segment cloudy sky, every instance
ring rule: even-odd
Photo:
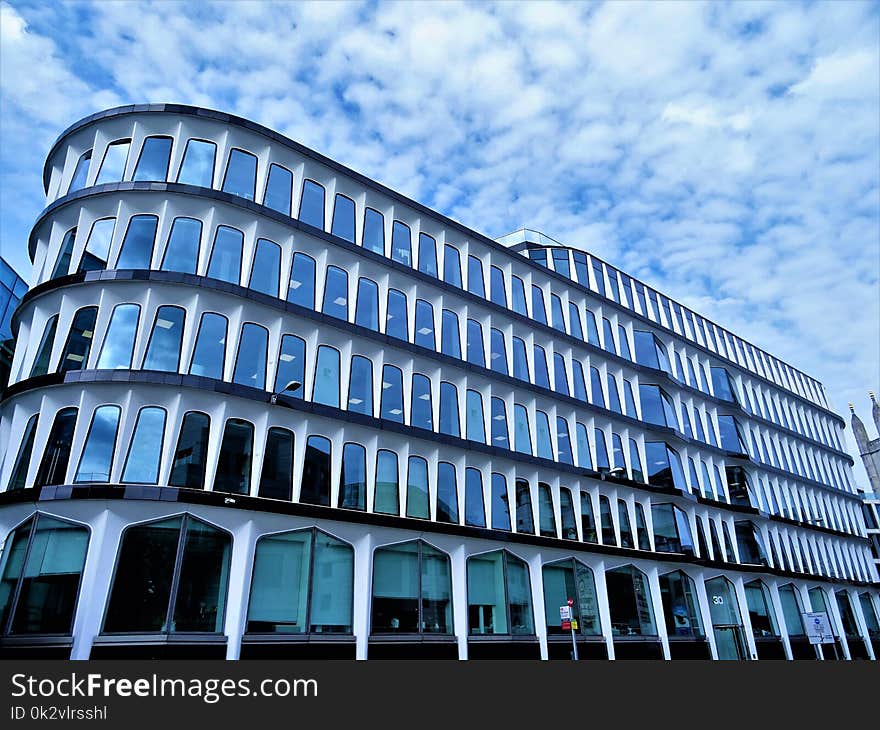
[[[0,2],[0,254],[27,275],[25,240],[43,204],[40,174],[43,159],[56,135],[74,120],[104,107],[137,102],[183,102],[229,111],[265,124],[494,238],[525,225],[600,256],[823,381],[838,413],[853,399],[867,415],[867,390],[880,388],[880,4],[867,2],[605,3],[466,4],[444,3],[119,3],[106,1],[72,3]]]

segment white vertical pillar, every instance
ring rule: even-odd
[[[661,642],[664,659],[669,660],[671,659],[668,634],[662,607],[661,592],[659,581],[659,572],[656,567],[652,567],[647,570],[647,574],[649,591],[649,597],[656,627],[657,632]]]
[[[772,609],[775,615],[777,627],[781,638],[786,656],[789,660],[793,660],[793,654],[782,605],[778,590],[778,584],[774,582],[769,587],[772,604]]]
[[[535,632],[539,641],[541,660],[548,660],[547,628],[544,602],[542,560],[540,551],[532,556],[528,562],[531,575],[531,589],[535,627]]]
[[[748,609],[747,600],[744,588],[744,579],[740,576],[736,576],[733,581],[734,589],[736,594],[741,623],[743,627],[744,638],[749,659],[758,660],[757,650]]]
[[[353,630],[356,642],[356,659],[362,660],[367,658],[369,633],[369,615],[371,598],[372,534],[367,530],[362,537],[354,542],[354,576],[353,599]]]
[[[869,657],[872,661],[877,659],[870,638],[860,601],[858,595],[853,596],[853,594],[849,593],[851,605],[852,605],[860,635],[865,645]]]
[[[451,564],[453,615],[453,625],[455,634],[457,638],[459,659],[464,660],[468,658],[468,616],[467,593],[466,554],[464,545],[459,545],[450,554]]]
[[[697,598],[706,637],[709,645],[711,658],[717,660],[718,656],[714,633],[714,630],[710,606],[704,580],[701,573],[694,582],[696,588]]]
[[[227,648],[226,659],[231,660],[239,659],[242,635],[245,630],[246,619],[252,574],[255,528],[252,520],[248,520],[234,531],[229,572],[230,576],[239,577],[229,581],[225,622],[225,632],[227,636]]]
[[[835,630],[839,637],[843,656],[847,661],[852,659],[839,610],[835,594],[832,590],[831,592],[825,592],[826,601],[828,606],[829,618],[835,628]]]
[[[601,561],[593,568],[596,591],[597,604],[601,629],[603,635],[605,639],[609,661],[615,659],[613,639],[613,634],[611,624],[607,585],[605,578],[605,562]]]

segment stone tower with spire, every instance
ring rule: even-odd
[[[870,487],[868,491],[875,493],[880,493],[880,405],[877,401],[874,392],[870,392],[869,395],[872,402],[872,417],[879,436],[873,439],[869,438],[867,430],[863,422],[855,412],[853,404],[848,404],[851,411],[851,425],[868,477]]]

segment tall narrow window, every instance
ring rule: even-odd
[[[307,255],[300,252],[294,253],[288,295],[288,301],[311,310],[315,308],[315,285],[316,263],[314,259]]]
[[[216,149],[216,144],[213,142],[195,139],[188,139],[177,181],[179,183],[208,188],[212,187]]]
[[[432,350],[436,349],[433,309],[432,305],[426,301],[421,299],[417,299],[415,310],[415,344]]]
[[[103,627],[105,633],[222,633],[223,628],[231,545],[230,535],[188,515],[158,521],[128,527],[123,534]]]
[[[398,458],[394,452],[387,450],[378,450],[377,455],[376,477],[373,508],[376,513],[399,515],[399,481]]]
[[[459,524],[458,495],[457,488],[456,471],[453,464],[446,462],[439,462],[437,473],[437,493],[436,516],[437,521],[454,524]]]
[[[269,208],[280,212],[286,216],[291,216],[291,205],[293,176],[290,170],[274,163],[269,166],[266,188],[263,200],[263,205]]]
[[[599,495],[600,513],[600,522],[602,543],[606,545],[616,545],[617,543],[614,527],[610,499],[605,495]]]
[[[88,150],[80,156],[73,174],[67,193],[68,195],[85,187],[86,184],[92,156],[92,150]]]
[[[9,535],[0,562],[0,634],[19,635],[51,634],[71,635],[72,627],[90,533],[86,528],[39,513],[21,525]]]
[[[513,376],[518,379],[528,382],[530,380],[527,356],[526,351],[526,346],[524,340],[515,335],[512,337],[513,353]]]
[[[605,402],[599,370],[595,367],[591,365],[590,371],[591,403],[605,409]]]
[[[324,226],[325,194],[325,188],[312,180],[306,179],[303,184],[301,202],[300,200],[299,220],[304,223],[323,230]]]
[[[531,495],[529,484],[525,479],[517,479],[515,484],[516,492],[516,531],[520,533],[535,534]]]
[[[348,321],[348,274],[337,266],[327,266],[327,277],[324,283],[324,301],[321,307],[321,311],[343,321]]]
[[[645,476],[641,464],[641,460],[637,443],[634,439],[630,438],[629,440],[630,452],[630,464],[633,480],[645,482]]]
[[[239,384],[260,389],[265,389],[268,342],[268,330],[261,326],[251,323],[245,323],[242,327],[235,367],[233,375],[233,382]]]
[[[419,238],[419,256],[418,267],[420,271],[434,277],[438,277],[437,255],[436,242],[434,238],[424,233],[420,233]]]
[[[693,581],[684,571],[676,571],[659,576],[659,582],[664,615],[668,633],[670,637],[700,637],[704,635]]]
[[[566,332],[563,311],[562,302],[559,296],[551,293],[551,323],[553,328],[563,332]]]
[[[533,453],[532,448],[530,427],[528,420],[528,413],[524,405],[518,404],[514,404],[514,447],[517,452],[531,455]]]
[[[391,337],[405,341],[409,340],[407,304],[407,297],[403,292],[389,288],[388,290],[386,316],[385,334]]]
[[[583,423],[576,423],[576,441],[578,465],[581,469],[593,470],[593,466],[589,440],[586,427]]]
[[[169,236],[161,266],[162,270],[194,274],[197,270],[202,229],[201,221],[191,218],[179,217],[174,219]]]
[[[65,233],[60,246],[57,260],[51,276],[52,280],[53,279],[68,275],[77,229],[74,228]]]
[[[511,530],[511,516],[506,478],[501,473],[493,473],[491,480],[491,528],[509,531]]]
[[[587,342],[596,346],[600,346],[600,340],[595,316],[590,309],[586,310],[587,320]]]
[[[68,371],[79,370],[86,368],[94,336],[94,330],[98,307],[85,307],[77,311],[74,315],[66,343],[62,353],[58,371],[63,373]]]
[[[240,230],[223,225],[219,225],[216,232],[207,274],[208,277],[236,284],[240,284],[241,274],[242,251],[244,240],[243,234]]]
[[[136,181],[165,181],[167,177],[173,138],[162,136],[150,136],[144,140],[139,158],[132,179]]]
[[[616,350],[613,333],[612,326],[609,320],[603,317],[602,323],[603,321],[604,349],[607,351],[616,354]]]
[[[620,346],[620,352],[621,356],[628,360],[632,361],[632,355],[626,330],[623,325],[618,325],[618,338]]]
[[[584,340],[584,333],[581,320],[580,310],[574,302],[569,302],[569,309],[570,331],[571,335],[581,340]]]
[[[485,285],[483,277],[483,268],[481,260],[473,255],[468,255],[468,278],[467,287],[469,292],[485,299]]]
[[[603,430],[597,428],[594,430],[596,454],[596,463],[595,467],[597,471],[602,472],[610,471],[610,465],[608,455],[606,438]]]
[[[131,365],[135,336],[139,319],[140,307],[135,304],[120,304],[114,308],[102,346],[96,367],[100,369],[129,369]]]
[[[427,461],[421,457],[410,455],[408,463],[406,507],[406,516],[423,519],[429,519],[429,494]]]
[[[108,482],[110,478],[116,441],[117,432],[121,410],[119,406],[109,405],[96,408],[91,421],[74,481],[79,483],[84,482]]]
[[[355,204],[353,200],[337,192],[335,199],[333,214],[331,222],[331,234],[341,238],[349,242],[354,243],[355,239]]]
[[[453,384],[443,381],[440,385],[440,392],[439,425],[440,433],[458,437],[460,436],[460,423],[457,390]]]
[[[581,525],[583,540],[588,543],[597,543],[598,539],[592,499],[589,493],[582,491],[580,500],[581,504]]]
[[[59,410],[56,414],[42,457],[35,481],[34,486],[37,487],[57,485],[65,483],[74,431],[78,413],[78,408],[70,407]]]
[[[554,390],[564,395],[569,396],[570,394],[567,375],[567,371],[564,357],[559,353],[553,353],[554,373]]]
[[[124,175],[130,147],[130,139],[113,141],[107,146],[102,163],[97,176],[96,185],[107,183],[122,181]]]
[[[497,447],[509,450],[510,446],[508,430],[506,406],[502,398],[492,397],[491,402],[491,445]]]
[[[430,378],[418,373],[413,373],[412,380],[410,420],[410,425],[417,428],[433,430],[433,417],[431,387]]]
[[[588,402],[588,398],[584,370],[581,361],[577,359],[572,359],[573,387],[573,396],[583,402]]]
[[[403,406],[403,378],[402,371],[397,367],[385,364],[383,368],[382,377],[382,387],[380,409],[380,418],[400,423],[404,423]]]
[[[536,434],[537,456],[544,459],[553,460],[554,456],[550,432],[549,419],[547,415],[543,410],[536,409]]]
[[[573,458],[569,427],[567,420],[561,416],[557,416],[556,421],[557,453],[557,460],[561,463],[573,465]]]
[[[490,266],[490,297],[492,302],[506,308],[507,306],[507,297],[505,281],[503,272],[498,266]]]
[[[628,548],[635,548],[629,515],[628,507],[624,500],[618,499],[618,521],[620,529],[621,541],[621,547]]]
[[[358,355],[353,355],[351,362],[347,410],[370,416],[373,416],[373,372],[372,363],[368,358]]]
[[[490,334],[490,366],[493,371],[501,373],[505,375],[509,375],[505,340],[504,335],[500,330],[491,327]]]
[[[471,526],[486,527],[482,479],[482,473],[477,469],[469,467],[465,469],[465,524]]]
[[[384,218],[381,213],[371,208],[367,207],[364,214],[364,227],[362,239],[363,248],[384,256],[385,250]]]
[[[300,503],[330,506],[331,442],[326,437],[313,435],[308,437],[305,454],[300,495]]]
[[[297,336],[287,334],[282,337],[281,342],[275,381],[274,392],[280,393],[292,382],[300,384],[299,388],[287,392],[292,398],[303,398],[303,387],[305,380],[305,342]]]
[[[379,288],[375,281],[362,277],[358,279],[355,319],[355,324],[369,329],[378,333],[379,321],[378,300]]]
[[[540,482],[538,486],[539,510],[539,532],[541,536],[552,537],[557,537],[555,516],[552,496],[549,485]]]
[[[224,181],[222,187],[222,191],[254,201],[256,179],[257,159],[253,154],[234,148],[230,152]]]
[[[607,375],[608,399],[609,409],[617,413],[622,414],[622,408],[616,379],[614,375],[609,372]]]
[[[152,331],[143,364],[143,369],[159,371],[178,372],[181,353],[181,343],[185,317],[184,309],[174,306],[162,306],[157,309]]]
[[[461,357],[461,346],[458,317],[453,311],[445,309],[442,312],[441,349],[441,353],[460,359]]]
[[[482,397],[478,391],[468,389],[466,393],[466,434],[468,440],[485,443],[485,429]]]
[[[458,249],[448,244],[444,244],[444,264],[443,281],[461,289],[462,285],[460,254]]]
[[[189,372],[194,375],[216,379],[223,379],[227,330],[227,319],[223,316],[209,311],[202,314]]]
[[[210,419],[206,414],[194,411],[184,414],[175,451],[169,479],[169,485],[194,489],[204,489],[207,464],[207,454],[210,430]]]
[[[408,266],[412,266],[412,256],[411,233],[410,228],[406,225],[399,221],[394,220],[392,228],[391,255],[392,259]]]
[[[267,239],[261,238],[257,240],[253,264],[250,277],[249,288],[277,298],[279,295],[280,277],[281,249],[279,245]]]
[[[498,551],[471,557],[467,559],[468,612],[469,634],[474,635],[534,635],[534,625],[532,615],[530,582],[527,564],[506,551]]]
[[[27,422],[23,432],[19,450],[14,465],[8,486],[6,491],[12,491],[25,488],[27,483],[27,476],[31,461],[36,432],[39,420],[39,414],[34,414]]]
[[[254,426],[246,420],[231,418],[226,421],[225,427],[218,458],[217,468],[214,480],[214,492],[221,492],[246,495],[250,493],[254,431]]]
[[[158,222],[158,217],[153,215],[136,215],[131,218],[128,226],[116,264],[116,269],[150,269]]]
[[[353,443],[346,443],[343,448],[343,452],[339,490],[338,503],[340,508],[352,509],[366,511],[366,450],[362,445]]]
[[[544,324],[548,323],[543,291],[538,285],[532,285],[532,319]]]
[[[144,407],[139,410],[122,476],[122,481],[128,483],[154,484],[158,483],[166,416],[165,409],[158,407]]]
[[[340,352],[331,346],[322,345],[318,348],[312,401],[339,408],[340,396]]]
[[[78,273],[105,269],[109,255],[110,247],[116,222],[116,218],[104,218],[95,221],[92,225],[78,269]]]
[[[482,332],[482,328],[479,322],[472,319],[467,319],[467,361],[471,364],[485,367],[485,353]]]
[[[536,385],[549,389],[550,387],[549,373],[547,364],[546,351],[540,346],[536,344],[533,346],[534,366],[535,376],[534,381]]]

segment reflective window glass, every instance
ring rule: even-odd
[[[331,487],[330,483],[331,465],[331,443],[326,437],[313,435],[308,437],[305,453],[299,502],[307,504],[314,504],[324,506],[330,506],[330,495]]]
[[[468,255],[468,291],[473,294],[485,298],[485,285],[483,277],[483,268],[481,260],[474,256]]]
[[[536,410],[536,434],[537,456],[544,459],[553,460],[553,450],[550,433],[549,419],[546,413],[540,410]]]
[[[43,453],[34,483],[34,487],[57,485],[65,483],[74,431],[77,418],[78,408],[70,407],[59,410],[56,414]]]
[[[377,456],[376,477],[374,499],[374,512],[378,513],[399,515],[399,479],[397,454],[387,450],[379,450]]]
[[[281,249],[279,245],[269,240],[261,238],[257,240],[253,265],[250,277],[249,288],[266,294],[273,297],[279,297],[281,254]]]
[[[119,304],[114,309],[103,342],[96,366],[99,369],[130,369],[131,365],[135,336],[139,319],[140,307],[135,304]]]
[[[304,398],[303,389],[305,381],[305,342],[300,338],[294,335],[286,334],[281,339],[274,390],[277,393],[284,392],[292,398]],[[285,391],[285,387],[292,382],[299,383],[299,388]]]
[[[192,411],[185,414],[183,418],[175,451],[169,479],[169,485],[194,489],[204,489],[207,463],[207,455],[210,427],[210,419],[206,414]]]
[[[536,385],[549,389],[550,388],[549,373],[547,365],[546,352],[540,345],[534,345],[533,349],[535,377],[534,381]]]
[[[189,374],[218,379],[223,379],[227,330],[227,320],[224,316],[211,312],[207,312],[202,315],[190,366]]]
[[[185,318],[185,312],[182,308],[174,306],[163,306],[158,308],[143,364],[143,369],[159,371],[178,372],[181,353],[181,342]]]
[[[406,516],[424,519],[429,519],[429,493],[427,460],[417,456],[410,456],[408,462],[406,508]]]
[[[465,468],[465,524],[470,526],[485,527],[486,524],[483,493],[482,476],[481,472],[477,469],[473,468]]]
[[[73,174],[67,193],[68,195],[85,187],[87,180],[92,154],[92,150],[88,150],[80,156]]]
[[[409,227],[399,221],[394,220],[392,227],[391,258],[410,267],[412,263],[411,238],[411,232]]]
[[[59,362],[58,372],[64,372],[83,369],[87,367],[90,350],[94,339],[94,330],[98,307],[84,307],[75,313],[71,324],[67,340]]]
[[[511,531],[511,518],[506,478],[501,474],[493,472],[491,480],[491,513],[492,517],[491,528]]]
[[[440,387],[439,429],[441,433],[457,437],[460,437],[460,423],[458,405],[457,389],[453,384],[446,382],[441,382]]]
[[[312,400],[316,403],[320,403],[337,408],[339,407],[340,393],[339,395],[340,385],[339,371],[340,365],[340,352],[334,348],[324,345],[318,347]]]
[[[577,623],[577,634],[597,636],[601,634],[597,596],[592,572],[589,568],[578,561],[567,560],[543,566],[542,573],[547,635],[561,635],[569,631],[562,629],[558,619],[559,607],[565,605],[567,601],[572,600],[572,617]]]
[[[244,241],[243,233],[236,229],[221,224],[217,229],[207,272],[208,277],[236,284],[240,284],[241,272],[242,252]]]
[[[510,449],[508,431],[506,409],[504,402],[501,398],[492,397],[491,402],[491,445],[501,448]]]
[[[415,310],[415,344],[419,346],[434,350],[436,346],[435,341],[433,309],[431,304],[421,299],[417,299]]]
[[[268,330],[261,326],[251,323],[245,323],[242,327],[235,367],[232,382],[260,389],[265,389],[268,342]]]
[[[323,186],[311,180],[307,179],[303,182],[302,194],[299,213],[299,220],[304,223],[323,230],[324,226],[325,190]]]
[[[442,311],[441,352],[452,357],[461,359],[461,346],[459,328],[459,321],[457,315],[450,310],[445,309]]]
[[[136,181],[165,181],[167,177],[173,138],[162,136],[151,136],[144,139],[141,151],[132,179]]]
[[[672,637],[702,637],[704,634],[693,580],[681,570],[659,576],[660,590],[664,616],[668,634]]]
[[[97,176],[95,185],[121,181],[124,175],[130,147],[130,139],[114,141],[107,146],[102,163]]]
[[[28,419],[23,432],[18,453],[14,464],[9,482],[7,487],[7,491],[11,491],[26,488],[27,476],[31,461],[35,437],[39,419],[39,414],[35,414]]]
[[[288,301],[300,306],[310,309],[315,309],[315,285],[316,263],[314,259],[304,253],[294,252],[288,295]]]
[[[63,235],[64,237],[59,248],[59,254],[54,268],[51,277],[53,279],[68,275],[77,229],[73,228]]]
[[[498,551],[469,558],[467,564],[469,634],[475,635],[530,635],[534,633],[531,604],[531,591],[527,564],[505,551]]]
[[[121,410],[119,406],[110,405],[97,407],[93,414],[74,481],[79,482],[108,482],[110,478],[116,441],[117,432]]]
[[[388,289],[385,334],[391,337],[406,341],[409,339],[408,326],[407,303],[407,298],[404,293],[394,289]]]
[[[410,425],[417,428],[433,430],[433,417],[431,387],[430,379],[420,373],[413,373],[412,380],[410,419]]]
[[[546,324],[548,323],[546,310],[544,300],[543,290],[538,285],[532,285],[532,318],[537,321]]]
[[[282,213],[287,216],[291,216],[291,205],[293,176],[290,170],[276,164],[270,164],[263,202],[264,206]]]
[[[346,443],[343,448],[341,472],[339,488],[338,505],[342,508],[366,511],[366,451],[363,446],[353,443]]]
[[[573,464],[573,457],[568,423],[565,417],[557,416],[556,422],[557,450],[558,454],[557,458],[560,463]]]
[[[555,516],[552,496],[549,485],[539,482],[538,487],[539,517],[539,535],[549,537],[557,537]]]
[[[444,244],[444,263],[443,280],[447,283],[460,288],[462,287],[462,279],[461,270],[460,253],[458,249],[448,244]]]
[[[598,538],[592,500],[589,493],[581,491],[581,525],[583,540],[588,543],[598,543]]]
[[[531,434],[528,419],[528,414],[526,408],[520,404],[514,404],[514,447],[517,452],[532,455]]]
[[[373,372],[372,363],[368,358],[358,355],[354,355],[351,360],[351,367],[349,383],[349,390],[347,410],[371,416],[373,415]]]
[[[468,440],[485,443],[485,430],[482,398],[479,392],[472,390],[467,390],[466,395],[466,436]]]
[[[467,361],[472,364],[485,368],[485,354],[481,324],[475,320],[467,319]]]
[[[647,580],[644,574],[633,566],[625,566],[605,572],[612,631],[613,636],[657,635],[653,616],[652,601]]]
[[[143,407],[138,414],[122,476],[122,481],[128,483],[157,484],[158,482],[166,417],[165,409],[157,407]]]
[[[241,419],[230,418],[226,422],[219,452],[213,490],[217,492],[240,494],[250,494],[250,489],[253,451],[254,425]]]
[[[525,479],[517,479],[515,483],[516,493],[516,531],[519,533],[534,534],[535,531],[531,495],[529,484]]]
[[[553,357],[554,367],[554,387],[555,391],[567,396],[570,394],[569,391],[566,366],[564,357],[559,353],[554,353]]]
[[[202,229],[202,222],[195,219],[180,217],[174,219],[169,236],[161,266],[162,270],[171,271],[178,271],[184,273],[195,274],[198,266],[199,252]]]
[[[332,234],[352,243],[355,241],[355,204],[353,200],[337,192],[335,199],[334,209],[331,224],[331,232]]]
[[[524,316],[528,316],[525,292],[525,288],[523,280],[514,275],[511,278],[512,285],[511,289],[512,293],[512,310]]]
[[[455,467],[447,462],[439,462],[437,473],[437,494],[436,517],[437,521],[454,524],[458,524],[459,520],[457,484]]]
[[[491,327],[490,334],[490,365],[492,370],[509,376],[505,339],[502,331]]]
[[[348,316],[348,274],[342,269],[332,265],[327,267],[322,307],[324,313],[347,322]]]
[[[136,215],[131,218],[122,243],[121,250],[116,263],[116,269],[149,269],[150,267],[158,222],[158,217],[151,215]]]
[[[420,233],[419,238],[419,260],[418,265],[420,271],[434,277],[438,277],[436,242],[434,238],[424,233]]]
[[[507,307],[507,296],[504,275],[501,269],[495,266],[490,266],[490,297],[492,302],[503,307]]]
[[[79,273],[96,270],[100,270],[106,268],[112,238],[116,222],[116,218],[104,218],[95,221],[92,225],[78,269]]]
[[[620,531],[621,541],[620,546],[626,548],[634,548],[635,546],[627,505],[625,501],[618,499],[618,522]]]
[[[404,423],[403,411],[403,378],[401,369],[391,365],[384,365],[382,375],[382,385],[380,409],[380,417],[387,420]]]
[[[526,350],[526,346],[524,340],[514,335],[512,338],[513,350],[513,376],[518,379],[526,381],[530,381]]]
[[[378,332],[379,324],[379,306],[378,299],[379,289],[377,283],[367,278],[361,277],[358,281],[355,318],[355,324],[368,328],[375,332]]]
[[[256,179],[257,159],[254,155],[239,149],[232,149],[229,156],[225,177],[222,188],[224,192],[230,193],[254,201]]]
[[[384,256],[385,250],[384,217],[381,213],[371,208],[367,207],[364,214],[364,227],[362,241],[363,248]]]
[[[179,183],[208,188],[212,187],[213,175],[216,150],[216,144],[208,141],[193,139],[188,139],[177,181]]]

